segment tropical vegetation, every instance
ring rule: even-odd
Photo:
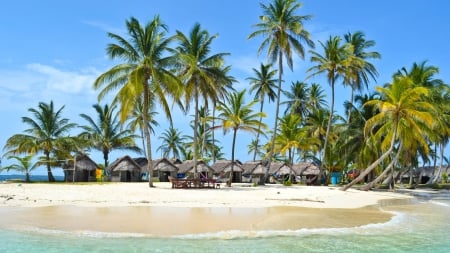
[[[300,15],[302,4],[296,0],[273,0],[260,4],[262,15],[247,39],[262,39],[254,55],[267,52],[267,62],[248,67],[249,75],[236,92],[238,80],[232,75],[233,66],[225,62],[232,53],[214,52],[218,33],[211,33],[197,22],[187,33],[176,29],[173,35],[158,15],[145,24],[133,17],[125,21],[126,34],[107,33],[112,42],[106,46],[106,54],[114,61],[114,65],[98,76],[92,85],[103,105],[94,104],[94,116],[85,111],[80,114],[84,122],[79,124],[63,116],[64,105],[57,107],[52,103],[40,102],[36,108],[29,108],[30,116],[21,117],[26,129],[10,137],[4,145],[4,158],[14,160],[17,164],[5,167],[28,173],[37,166],[46,166],[49,182],[55,181],[51,170],[63,166],[80,154],[98,152],[103,156],[103,167],[108,167],[111,150],[138,152],[150,162],[156,154],[169,159],[201,161],[211,164],[217,160],[231,158],[232,164],[243,157],[236,157],[237,151],[245,153],[268,164],[276,160],[284,161],[291,169],[291,176],[295,174],[293,164],[302,161],[314,162],[322,171],[315,184],[329,184],[332,173],[343,175],[344,190],[357,185],[366,191],[381,184],[394,188],[397,182],[405,182],[412,187],[423,182],[418,174],[419,167],[429,165],[435,169],[425,183],[436,183],[442,180],[449,162],[445,149],[448,145],[450,133],[450,89],[448,83],[439,77],[439,67],[426,61],[407,63],[412,65],[392,70],[389,80],[378,80],[380,75],[375,64],[382,54],[375,50],[375,40],[368,39],[363,31],[348,32],[342,35],[329,35],[325,41],[314,41],[306,26],[313,20],[311,15]],[[217,129],[222,129],[225,135],[232,134],[230,147],[216,139]],[[336,91],[348,91],[348,101],[341,105],[336,104]],[[304,61],[307,71],[293,71],[298,58]],[[287,80],[284,70],[286,66],[295,73],[296,80]],[[152,163],[148,163],[148,185],[153,188]],[[267,183],[269,169],[259,183]],[[242,131],[254,139],[240,138]],[[233,183],[233,168],[227,182]],[[273,108],[266,106],[275,101]],[[329,86],[330,94],[324,92]],[[322,77],[322,81],[313,78]],[[273,123],[270,129],[266,126]]]

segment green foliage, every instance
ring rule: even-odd
[[[448,181],[448,173],[444,172],[442,175],[442,181],[443,183],[447,183]]]
[[[283,182],[283,185],[286,186],[292,186],[292,181],[291,180],[287,180]]]

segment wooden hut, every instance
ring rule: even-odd
[[[194,175],[194,161],[192,160],[187,160],[180,164],[177,164],[174,166],[178,167],[178,173],[177,177],[193,177]],[[199,160],[198,162],[197,160],[197,173],[199,173],[204,177],[208,178],[212,178],[214,174],[214,170],[207,164],[203,161]]]
[[[231,160],[217,160],[211,167],[214,171],[214,172],[221,181],[227,181],[230,176],[232,163]],[[233,166],[233,183],[238,183],[242,182],[242,174],[244,170],[242,166],[242,164],[239,160],[235,160]]]
[[[178,172],[178,167],[174,165],[171,161],[165,158],[159,158],[161,159],[153,160],[152,163],[155,178],[156,176],[158,177],[160,182],[169,182],[169,176],[174,177],[176,177]]]
[[[269,175],[270,175],[269,182],[274,183],[277,181],[282,181],[287,180],[290,174],[294,177],[296,176],[295,172],[289,167],[287,163],[283,162],[273,162],[270,164]]]
[[[316,183],[318,178],[318,176],[320,173],[320,169],[315,163],[311,162],[302,162],[293,165],[293,169],[296,175],[300,177],[302,183],[306,184],[307,185],[312,185]]]
[[[123,156],[112,163],[106,168],[109,176],[108,180],[114,182],[141,182],[141,169],[139,165],[135,160],[128,156]]]
[[[96,163],[90,158],[86,154],[76,156],[73,162],[69,163],[65,166],[63,168],[65,176],[65,182],[96,182],[96,171],[98,167]]]
[[[242,164],[243,170],[243,181],[248,182],[256,183],[260,182],[261,179],[264,178],[267,169],[266,164],[266,162],[258,161],[248,161]]]

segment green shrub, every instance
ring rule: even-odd
[[[448,176],[447,172],[444,172],[442,175],[442,179],[443,183],[447,183],[448,181]]]
[[[291,180],[287,180],[283,182],[283,185],[286,186],[292,186],[292,181]]]

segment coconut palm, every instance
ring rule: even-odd
[[[226,69],[223,67],[224,63],[224,58],[229,53],[220,53],[211,55],[211,46],[213,41],[218,35],[210,36],[209,32],[201,28],[200,24],[196,23],[187,36],[178,30],[174,38],[178,44],[174,52],[175,60],[174,65],[178,76],[180,76],[184,83],[185,110],[188,111],[192,100],[194,100],[194,147],[198,146],[198,139],[199,117],[198,113],[199,109],[199,99],[202,95],[206,107],[208,99],[216,100],[222,85],[225,85],[229,83]],[[197,177],[197,168],[198,150],[194,148],[194,174]]]
[[[161,146],[157,149],[157,151],[161,150],[163,153],[163,157],[168,158],[169,158],[169,154],[172,153],[172,158],[176,159],[180,159],[180,154],[182,147],[184,144],[185,137],[182,134],[182,132],[172,126],[171,127],[164,132],[163,132],[159,138],[162,142]]]
[[[98,103],[93,106],[97,114],[97,119],[95,120],[86,114],[79,114],[83,119],[87,121],[87,125],[80,126],[84,131],[80,133],[79,137],[88,141],[89,145],[88,148],[92,148],[102,152],[104,161],[104,167],[107,168],[109,164],[109,155],[112,150],[126,150],[136,152],[141,152],[140,148],[136,146],[134,140],[137,136],[133,135],[131,131],[127,129],[123,130],[118,118],[118,114],[115,113],[116,106],[110,106],[106,104],[102,107]]]
[[[135,98],[138,100],[134,105],[134,107],[131,112],[127,119],[128,123],[127,124],[127,128],[133,133],[139,131],[140,138],[142,142],[142,152],[144,155],[146,154],[145,141],[143,122],[143,111],[144,113],[143,99],[140,97]],[[158,113],[154,110],[154,106],[155,101],[150,98],[149,100],[150,104],[148,108],[147,118],[148,120],[148,124],[147,126],[151,133],[154,134],[154,127],[160,126],[155,118]]]
[[[407,77],[395,77],[392,83],[385,87],[377,87],[376,90],[381,94],[382,100],[371,100],[365,103],[365,106],[373,106],[379,110],[379,113],[367,120],[364,130],[366,136],[373,135],[375,140],[379,140],[381,148],[384,152],[378,159],[369,166],[356,178],[342,189],[346,190],[361,180],[392,153],[396,142],[398,142],[398,152],[401,152],[403,145],[407,146],[413,142],[419,143],[426,149],[428,148],[426,138],[433,123],[433,115],[434,107],[423,98],[429,96],[429,90],[423,87],[415,87],[411,79]]]
[[[237,131],[240,130],[252,133],[258,133],[263,134],[262,129],[266,129],[267,127],[264,123],[260,123],[259,118],[261,116],[265,117],[265,113],[261,112],[255,113],[252,108],[259,100],[254,100],[247,104],[246,105],[244,99],[246,90],[239,92],[230,94],[224,102],[219,101],[217,108],[219,114],[217,118],[221,125],[216,126],[216,128],[222,128],[225,135],[230,129],[233,133],[232,145],[231,160],[231,168],[230,177],[227,185],[230,186],[233,179],[233,173],[235,157],[235,148]]]
[[[304,29],[304,22],[311,19],[310,15],[301,16],[296,13],[303,5],[295,0],[274,0],[268,5],[260,3],[263,13],[260,17],[260,23],[255,25],[256,30],[248,36],[248,39],[263,35],[264,39],[258,50],[259,54],[266,48],[270,64],[278,61],[278,78],[277,101],[273,133],[271,143],[271,147],[269,153],[269,169],[272,158],[276,135],[276,130],[278,126],[278,120],[283,72],[283,59],[284,57],[288,66],[293,71],[293,54],[294,52],[304,60],[305,49],[302,43],[306,43],[310,47],[314,48],[314,42],[311,40],[310,33]],[[263,182],[259,182],[262,184],[267,180],[268,174],[268,168]]]
[[[272,64],[267,64],[265,65],[261,63],[259,70],[254,68],[252,69],[255,76],[247,78],[250,82],[251,86],[249,92],[255,92],[254,100],[259,99],[260,103],[260,112],[263,112],[263,109],[266,95],[268,98],[269,102],[273,102],[276,97],[275,87],[276,79],[274,79],[276,74],[276,70],[271,70]],[[253,160],[255,161],[257,153],[259,152],[259,133],[257,133],[255,141],[254,150]],[[260,123],[262,123],[262,117],[260,117]]]
[[[146,140],[147,152],[146,156],[148,161],[152,161],[151,139],[148,116],[150,105],[149,99],[153,99],[157,100],[169,119],[171,118],[170,110],[166,97],[172,97],[177,100],[181,91],[181,84],[178,78],[168,69],[169,63],[168,58],[163,57],[167,51],[170,39],[166,38],[167,26],[160,20],[159,16],[155,16],[152,21],[142,27],[137,19],[133,17],[126,21],[127,33],[128,37],[126,38],[113,33],[107,33],[115,42],[107,46],[107,54],[113,59],[119,59],[125,61],[108,70],[97,78],[94,83],[94,89],[102,89],[99,95],[100,100],[113,90],[120,89],[112,103],[120,103],[121,122],[125,121],[134,109],[136,104],[142,102],[138,98],[142,97],[143,108],[142,115],[144,136]],[[149,175],[149,186],[153,188],[152,170],[153,172],[152,163],[149,162],[147,168]],[[149,94],[153,94],[152,98]]]
[[[15,156],[10,156],[6,158],[9,159],[14,159],[19,163],[15,164],[12,164],[2,168],[1,170],[7,170],[5,171],[13,170],[25,173],[25,182],[30,182],[30,172],[35,169],[39,166],[39,163],[33,163],[32,161],[33,157],[32,155],[28,155],[23,157]]]
[[[375,67],[369,60],[374,59],[380,59],[381,57],[380,53],[374,51],[370,52],[366,51],[370,48],[374,47],[376,43],[372,40],[366,40],[365,35],[362,31],[358,31],[354,33],[348,33],[343,36],[345,40],[352,48],[353,57],[359,59],[358,66],[352,69],[352,74],[347,76],[349,77],[346,82],[351,88],[351,97],[350,102],[353,103],[354,101],[354,91],[362,91],[365,85],[367,89],[371,77],[375,82],[378,73]],[[350,118],[350,112],[348,111],[347,122]]]
[[[312,83],[309,89],[309,93],[308,96],[309,98],[307,103],[309,107],[309,111],[320,110],[328,106],[327,103],[326,98],[326,94],[325,96],[324,91],[320,85],[316,83]]]
[[[284,96],[285,94],[286,100],[281,104],[286,104],[287,106],[285,113],[285,115],[289,113],[293,113],[299,115],[302,120],[309,114],[310,109],[308,105],[310,90],[307,83],[297,81],[291,83],[290,91],[283,91]]]
[[[345,44],[341,44],[341,37],[337,36],[331,37],[324,43],[320,42],[321,46],[324,51],[323,55],[314,51],[310,51],[311,55],[311,61],[318,64],[308,69],[308,72],[313,72],[310,77],[321,74],[325,74],[331,87],[331,102],[330,115],[327,126],[323,149],[324,151],[329,147],[327,147],[334,111],[335,87],[335,82],[340,78],[342,78],[349,73],[353,73],[350,67],[353,65],[351,61],[352,48]],[[325,156],[327,152],[323,152],[321,160],[321,178],[323,175],[325,166]]]
[[[290,169],[289,181],[292,182],[292,167],[294,163],[295,150],[302,150],[307,151],[319,140],[312,138],[308,138],[307,128],[302,127],[302,118],[297,114],[288,114],[280,119],[280,127],[279,132],[275,141],[275,148],[274,152],[282,154],[284,156],[287,152],[288,156],[288,165]]]
[[[46,163],[49,182],[54,182],[55,179],[52,173],[51,166],[56,165],[50,161],[59,160],[59,158],[51,157],[64,152],[76,149],[76,144],[71,137],[67,137],[70,130],[77,126],[76,124],[70,123],[68,119],[62,117],[62,112],[64,106],[57,110],[54,107],[53,100],[48,104],[41,101],[38,105],[38,109],[30,108],[27,110],[33,114],[34,118],[28,117],[22,117],[22,122],[31,127],[24,131],[26,134],[17,134],[10,137],[7,141],[4,148],[7,155],[28,154],[34,154],[42,152],[45,157],[44,159]],[[62,147],[69,148],[61,151]]]

